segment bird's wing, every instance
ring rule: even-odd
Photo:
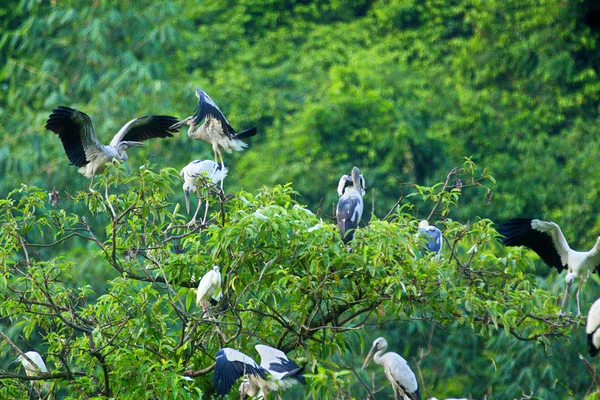
[[[225,396],[231,389],[236,380],[243,376],[248,374],[257,376],[265,380],[268,373],[251,358],[244,354],[234,349],[228,348],[223,348],[217,352],[215,368],[212,382],[214,387],[217,391],[217,396]]]
[[[210,297],[215,294],[218,289],[218,286],[220,286],[220,273],[213,270],[211,270],[202,277],[197,290],[197,305],[201,302],[204,297]]]
[[[338,225],[343,239],[346,242],[352,239],[354,234],[354,230],[357,229],[363,210],[363,203],[362,196],[356,190],[352,189],[346,192],[339,200],[336,210],[336,216]]]
[[[398,385],[405,391],[410,393],[414,393],[418,391],[418,383],[414,373],[404,358],[395,353],[387,353],[383,356],[389,360],[388,368],[390,368],[390,373]]]
[[[345,174],[340,178],[337,189],[338,195],[340,197],[344,194],[347,187],[352,186],[352,181],[350,175],[346,174]]]
[[[143,116],[134,119],[125,124],[113,138],[110,143],[110,146],[115,147],[122,141],[129,141],[140,142],[154,138],[160,138],[173,137],[172,133],[176,133],[179,129],[179,128],[172,129],[169,127],[178,122],[177,118],[170,116],[159,115],[157,116]]]
[[[235,131],[228,122],[226,118],[217,105],[205,92],[201,91],[196,109],[194,111],[194,124],[200,124],[201,121],[209,117],[215,119],[220,123],[223,133],[230,138],[235,135]]]
[[[509,246],[525,246],[531,249],[537,253],[548,266],[555,267],[560,272],[567,267],[568,255],[570,249],[558,225],[552,222],[544,221],[538,219],[518,218],[514,218],[504,223],[500,226],[499,233],[505,237],[504,241],[504,245]]]
[[[291,360],[281,351],[272,347],[264,345],[256,345],[255,347],[261,358],[261,366],[267,370],[283,374],[282,379],[285,378],[292,377],[296,379],[304,385],[306,385],[306,381],[302,373],[303,368],[299,367],[296,363]]]
[[[68,107],[62,106],[53,109],[48,119],[45,128],[59,135],[68,158],[71,163],[76,166],[81,167],[87,164],[93,158],[95,154],[102,152],[102,146],[98,140],[90,117],[84,113]]]

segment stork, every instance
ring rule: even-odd
[[[405,359],[395,352],[390,352],[383,354],[388,345],[387,341],[381,336],[374,341],[371,349],[361,369],[364,370],[372,358],[376,364],[381,365],[384,369],[385,376],[392,385],[395,400],[398,400],[398,395],[407,396],[412,400],[421,400],[421,398],[416,377]]]
[[[15,360],[12,363],[20,362],[24,368],[27,376],[39,376],[48,373],[48,371],[43,359],[39,353],[35,351],[29,351],[24,354],[28,357],[26,358],[21,355]],[[41,386],[39,381],[33,383],[34,388],[38,393],[41,399],[41,392],[48,392],[50,388],[49,382],[45,382]]]
[[[589,353],[591,357],[595,357],[598,353],[600,349],[600,297],[592,305],[588,313],[586,328],[587,339],[589,348]]]
[[[199,283],[197,291],[196,301],[196,305],[201,307],[207,315],[207,308],[210,300],[217,292],[221,287],[221,274],[217,265],[214,265],[211,270],[206,273],[202,278]]]
[[[186,211],[189,215],[190,209],[190,202],[189,198],[192,191],[196,193],[198,200],[198,205],[190,224],[194,224],[196,219],[197,214],[202,203],[197,186],[198,181],[202,180],[206,183],[209,175],[213,173],[210,181],[215,185],[222,181],[226,177],[228,172],[227,168],[222,166],[218,163],[211,160],[194,160],[188,164],[181,170],[180,175],[184,180],[183,188],[185,196]],[[208,209],[208,202],[206,202],[206,208],[205,219]]]
[[[213,386],[217,391],[217,396],[225,396],[231,389],[236,380],[243,376],[247,376],[240,385],[239,390],[242,400],[248,396],[257,396],[261,390],[266,399],[269,392],[285,390],[297,383],[307,384],[302,374],[302,368],[288,358],[282,351],[266,345],[256,345],[255,347],[261,357],[261,364],[259,365],[250,357],[232,348],[221,348],[217,353],[213,382]]]
[[[442,248],[443,242],[442,232],[436,227],[428,224],[430,223],[426,220],[422,220],[419,224],[419,228],[418,232],[425,235],[427,240],[426,247],[428,251],[436,253],[436,257],[439,257]]]
[[[124,161],[128,159],[126,151],[129,147],[138,147],[144,145],[143,141],[154,138],[162,138],[171,137],[178,129],[171,127],[178,119],[174,117],[162,115],[138,117],[126,123],[113,138],[108,146],[100,143],[97,137],[91,118],[83,112],[63,106],[53,109],[48,119],[45,128],[59,135],[69,161],[78,168],[78,172],[89,178],[101,173],[113,159]],[[93,182],[92,178],[90,190]]]
[[[588,277],[590,271],[598,272],[600,264],[600,235],[592,249],[586,252],[575,251],[570,248],[560,228],[556,223],[537,219],[515,218],[506,222],[500,226],[499,233],[505,237],[504,246],[525,246],[537,253],[548,266],[555,267],[559,273],[566,269],[567,273],[565,277],[566,289],[561,304],[561,313],[566,304],[571,284],[576,277],[580,279],[576,295],[578,315],[581,313],[579,295],[583,281]]]
[[[231,127],[224,115],[214,101],[202,90],[196,88],[196,95],[199,100],[193,115],[172,125],[171,128],[175,129],[185,124],[189,126],[188,131],[188,135],[191,139],[202,140],[212,145],[215,163],[218,163],[217,154],[221,161],[221,167],[225,167],[222,156],[221,150],[231,153],[232,150],[241,151],[248,145],[240,140],[246,138],[256,135],[257,131],[256,127],[249,128],[238,133]]]
[[[338,193],[342,192],[337,205],[336,212],[337,223],[344,243],[348,243],[354,236],[354,232],[358,227],[362,215],[363,209],[364,177],[361,181],[361,174],[359,168],[353,167],[351,176],[352,182],[352,186],[346,187],[345,183],[341,185],[341,179],[338,185]],[[340,186],[343,186],[341,191]]]
[[[337,191],[338,193],[338,197],[341,197],[345,192],[347,188],[352,187],[353,183],[351,175],[345,173],[340,179],[338,185]],[[364,178],[361,173],[359,177],[361,195],[364,196],[366,186]]]

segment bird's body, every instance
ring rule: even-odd
[[[600,349],[600,297],[592,305],[588,313],[587,321],[586,326],[586,330],[587,340],[589,348],[589,354],[593,357],[597,355]]]
[[[237,379],[243,376],[247,377],[240,384],[239,390],[241,398],[257,396],[261,391],[265,397],[272,391],[279,391],[287,389],[297,383],[306,384],[301,368],[292,361],[280,350],[264,345],[255,346],[261,357],[261,364],[259,365],[250,357],[234,349],[224,348],[218,351],[212,385],[216,388],[218,396],[223,396],[227,394]]]
[[[414,400],[421,400],[421,397],[416,377],[405,359],[396,353],[392,352],[384,353],[388,346],[387,341],[381,337],[375,340],[369,353],[362,367],[363,371],[366,367],[372,358],[376,364],[381,365],[384,369],[385,376],[392,385],[394,392],[394,396],[396,400],[398,392],[404,396],[405,395]]]
[[[124,161],[128,159],[126,151],[129,147],[143,146],[143,141],[153,138],[159,138],[172,137],[177,130],[169,127],[178,119],[170,116],[145,116],[134,119],[125,124],[113,138],[109,145],[102,145],[97,138],[91,118],[83,112],[64,106],[59,106],[53,110],[47,121],[45,128],[59,135],[68,158],[71,163],[77,167],[79,172],[88,178],[100,173],[106,168],[106,164],[114,159]]]
[[[557,268],[559,273],[567,269],[565,279],[567,284],[561,307],[565,306],[570,286],[575,278],[579,277],[580,281],[577,292],[577,299],[578,315],[580,311],[579,294],[583,283],[590,271],[597,272],[600,265],[600,236],[591,250],[584,252],[572,250],[569,246],[560,228],[556,223],[537,219],[516,218],[508,221],[500,226],[499,233],[505,236],[504,245],[509,246],[526,246],[538,254],[547,265]]]
[[[206,309],[212,296],[216,294],[219,289],[220,291],[221,283],[221,275],[219,271],[219,267],[216,265],[214,265],[211,270],[204,275],[200,281],[197,291],[196,302],[196,306],[201,306],[203,310]]]
[[[362,175],[357,167],[353,167],[351,176],[352,182],[352,186],[348,187],[342,184],[342,179],[338,187],[338,193],[342,193],[338,201],[336,209],[336,218],[343,242],[348,243],[354,236],[354,232],[358,227],[363,211],[364,179],[361,179]]]
[[[253,136],[257,133],[256,127],[250,128],[240,132],[236,133],[214,101],[202,90],[196,88],[196,95],[198,98],[198,104],[193,115],[172,125],[171,128],[177,128],[185,124],[189,126],[188,131],[188,136],[192,139],[205,141],[212,145],[214,156],[214,161],[218,163],[217,154],[220,158],[222,167],[224,167],[221,149],[229,153],[233,150],[237,151],[241,151],[248,145],[239,140]]]
[[[197,185],[200,180],[205,183],[209,181],[216,185],[223,181],[228,172],[227,167],[223,166],[216,162],[211,160],[194,160],[185,166],[180,172],[180,176],[184,179],[183,188],[185,196],[186,211],[189,214],[190,209],[189,204],[189,197],[191,192],[195,192],[198,198],[198,205],[191,222],[194,223],[201,204],[200,196]],[[206,207],[208,208],[208,203],[206,203]]]
[[[32,365],[27,359],[20,354],[14,362],[20,362],[24,368],[27,376],[38,376],[49,372],[41,356],[38,352],[34,351],[29,351],[24,354],[36,365]],[[41,391],[48,392],[50,388],[50,384],[47,382],[41,383],[36,380],[33,384],[35,389],[39,392]]]
[[[442,233],[437,227],[430,225],[427,220],[422,220],[419,224],[419,233],[426,235],[427,242],[426,247],[428,251],[433,252],[438,256],[440,255],[443,243]]]

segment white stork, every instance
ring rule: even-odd
[[[35,366],[31,364],[28,360],[21,355],[17,356],[19,357],[11,363],[20,362],[24,368],[27,376],[39,376],[42,374],[49,373],[43,359],[39,353],[35,351],[29,351],[24,353],[35,365]],[[33,386],[40,396],[41,399],[41,392],[48,392],[50,388],[49,382],[44,382],[42,386],[39,381],[34,381]]]
[[[170,137],[179,130],[171,127],[177,118],[163,115],[138,117],[126,123],[113,138],[108,146],[100,143],[97,137],[91,118],[83,112],[64,106],[59,106],[53,110],[48,119],[45,128],[59,135],[69,161],[78,168],[78,172],[89,178],[100,173],[106,168],[106,164],[114,159],[124,161],[128,159],[126,151],[129,147],[143,146],[143,141],[154,138],[163,138]]]
[[[220,290],[221,286],[221,274],[217,265],[214,265],[211,270],[206,273],[201,279],[198,286],[196,300],[196,305],[201,307],[207,315],[207,309],[210,299]]]
[[[255,347],[261,357],[261,364],[259,365],[250,357],[232,348],[221,348],[217,353],[213,382],[213,386],[217,391],[217,396],[225,396],[231,389],[236,380],[243,376],[247,378],[240,384],[239,391],[242,399],[248,396],[257,396],[261,390],[265,399],[270,391],[278,391],[287,389],[297,383],[306,384],[301,368],[287,357],[283,352],[270,346],[256,345]]]
[[[570,287],[574,279],[579,277],[580,281],[577,290],[577,304],[578,314],[580,314],[580,304],[579,295],[583,281],[588,277],[590,271],[598,272],[600,264],[600,235],[592,249],[586,252],[575,251],[570,248],[560,228],[556,223],[537,219],[517,218],[508,221],[500,226],[499,233],[505,237],[504,246],[525,246],[537,253],[548,266],[557,268],[559,273],[567,268],[567,273],[565,277],[566,288],[561,305],[561,313],[566,304]]]
[[[407,396],[412,400],[421,400],[421,397],[416,377],[405,359],[395,352],[390,352],[383,354],[388,345],[387,341],[381,336],[374,341],[371,349],[361,369],[364,370],[372,358],[376,364],[381,365],[384,369],[385,376],[392,385],[395,400],[398,400],[398,395]]]
[[[190,209],[190,192],[195,192],[197,196],[198,200],[197,208],[191,221],[190,222],[191,224],[195,223],[196,217],[202,202],[200,198],[200,194],[197,187],[198,182],[202,180],[205,184],[212,173],[211,182],[216,185],[226,177],[228,172],[227,167],[223,167],[218,163],[211,160],[194,160],[188,164],[181,170],[180,175],[184,180],[183,187],[185,198],[186,211],[189,215]],[[208,202],[206,202],[206,207],[208,210]]]
[[[188,135],[191,139],[202,140],[212,145],[213,149],[215,163],[218,162],[217,155],[220,157],[222,167],[225,166],[223,161],[221,148],[230,154],[232,150],[241,151],[248,145],[240,140],[246,138],[256,135],[257,131],[256,126],[237,133],[235,131],[228,122],[224,115],[214,101],[202,90],[196,88],[196,95],[199,100],[193,115],[172,125],[171,128],[175,129],[185,124],[189,126],[188,131]]]
[[[419,228],[418,233],[426,235],[427,240],[426,247],[428,251],[436,253],[436,256],[440,257],[439,256],[441,252],[443,243],[443,238],[442,233],[437,227],[430,225],[427,220],[422,220],[419,224]]]
[[[361,174],[359,168],[353,167],[351,176],[352,182],[352,186],[347,188],[343,185],[342,194],[339,199],[336,209],[336,218],[343,242],[348,243],[354,236],[354,232],[358,227],[363,211],[363,201],[362,197],[364,192],[364,179],[361,180]],[[341,181],[338,187],[338,194],[340,191]]]
[[[587,339],[589,347],[589,352],[590,356],[595,357],[598,353],[600,349],[600,297],[592,305],[588,313],[586,328]]]

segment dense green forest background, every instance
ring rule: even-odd
[[[89,183],[68,162],[58,137],[43,128],[51,109],[62,104],[83,111],[93,119],[100,141],[106,143],[125,122],[140,115],[167,114],[182,118],[191,115],[196,103],[194,88],[203,88],[215,101],[236,129],[258,126],[259,135],[245,141],[250,145],[244,152],[225,156],[231,170],[225,182],[225,193],[250,192],[292,182],[293,199],[331,223],[338,178],[359,165],[368,185],[364,221],[382,219],[403,193],[407,212],[420,219],[428,217],[433,205],[419,196],[405,196],[419,191],[408,183],[429,186],[442,182],[454,167],[462,167],[467,157],[496,179],[484,188],[465,187],[457,207],[433,220],[442,228],[446,217],[466,225],[486,218],[496,223],[518,216],[539,217],[557,222],[574,248],[588,249],[600,231],[599,211],[600,91],[600,6],[592,0],[384,1],[178,1],[96,2],[25,0],[0,5],[0,198],[23,184],[61,193],[61,207],[70,212],[85,213],[84,203],[68,200]],[[571,328],[562,335],[520,340],[504,330],[483,334],[459,323],[438,324],[403,317],[403,322],[369,323],[354,337],[347,354],[338,354],[331,361],[347,368],[340,360],[352,358],[357,369],[374,337],[386,335],[391,349],[401,354],[413,365],[421,363],[426,396],[553,399],[584,398],[594,383],[577,354],[585,354],[583,317],[575,318]],[[133,173],[148,160],[157,170],[168,166],[179,170],[191,160],[213,158],[209,144],[189,139],[184,131],[170,139],[149,141],[145,148],[131,150],[125,168]],[[49,255],[70,254],[80,261],[72,280],[86,282],[100,294],[116,273],[98,262],[85,243],[71,241]],[[540,287],[561,296],[565,279],[527,252],[527,272]],[[599,293],[596,273],[583,288],[583,313]],[[4,318],[0,321],[17,341],[21,331]],[[0,367],[4,370],[14,354],[3,346]],[[173,202],[182,202],[181,182],[173,181]],[[360,385],[356,385],[355,398],[364,398]],[[506,251],[499,245],[490,249],[499,254]]]

